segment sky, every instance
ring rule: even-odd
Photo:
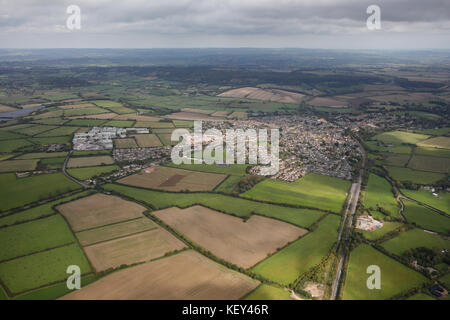
[[[281,48],[365,49],[450,49],[450,1],[446,0],[250,0],[39,0],[0,0],[0,48],[209,48],[248,47]],[[377,5],[380,9],[381,30],[369,30],[365,22],[372,15],[365,12],[370,5]],[[80,29],[69,30],[66,23],[71,15],[65,11],[71,4],[80,7]]]

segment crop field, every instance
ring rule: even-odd
[[[177,127],[188,128],[192,128],[194,126],[194,122],[192,121],[178,120],[174,120],[172,121],[176,128]],[[213,114],[214,115],[219,112],[229,113],[226,111],[218,111]]]
[[[223,181],[219,185],[215,187],[214,191],[219,192],[221,192],[231,194],[239,182],[241,180],[242,176],[230,175]]]
[[[139,127],[150,128],[174,128],[174,126],[172,122],[157,122],[143,121],[139,121],[133,126],[139,128]]]
[[[449,214],[450,214],[450,193],[442,191],[438,193],[437,197],[432,195],[431,191],[421,190],[416,190],[418,191],[412,190],[402,189],[401,192],[406,196],[413,199]]]
[[[2,250],[0,253],[0,261],[6,260],[38,252],[46,249],[68,244],[75,242],[75,238],[62,217],[58,215],[53,215],[53,216],[0,229],[0,241],[2,244]]]
[[[125,138],[121,139],[113,139],[115,148],[119,149],[126,148],[137,148],[137,146],[136,141],[132,138]]]
[[[22,211],[16,212],[16,213],[4,216],[0,216],[0,227],[3,227],[25,222],[49,216],[56,214],[56,211],[51,207],[62,202],[69,201],[76,198],[86,196],[92,193],[94,191],[84,191],[86,192],[77,193],[71,196],[56,200],[43,205],[38,206]]]
[[[140,265],[113,273],[81,289],[64,296],[62,299],[91,300],[118,299],[147,300],[178,300],[185,299],[200,300],[204,299],[215,300],[232,300],[239,299],[258,286],[259,282],[216,263],[193,251],[189,250],[169,257]]]
[[[141,217],[136,219],[110,225],[87,230],[79,232],[76,235],[81,244],[81,245],[85,246],[94,244],[123,237],[129,235],[143,232],[144,231],[152,230],[157,228],[157,225],[149,219],[145,217]]]
[[[67,178],[61,173],[48,174],[22,178],[16,178],[15,174],[8,173],[6,174],[0,174],[0,197],[2,200],[0,204],[0,210],[7,210],[12,208],[19,207],[32,202],[52,197],[58,194],[82,188],[79,185]]]
[[[62,105],[58,106],[58,108],[63,109],[77,109],[88,108],[95,107],[95,105],[91,103],[82,103],[80,104],[74,104]]]
[[[77,127],[58,127],[56,128],[37,135],[37,137],[53,137],[62,136],[71,135],[76,132],[79,128]]]
[[[409,154],[389,153],[384,153],[382,154],[383,158],[383,163],[384,163],[390,166],[396,166],[401,167],[405,166],[408,162],[410,156]]]
[[[298,104],[305,96],[305,95],[293,92],[275,89],[263,89],[252,87],[245,87],[243,88],[233,89],[222,93],[217,96],[222,97],[226,97],[239,98],[252,99],[266,101],[272,101],[284,103]]]
[[[407,267],[393,259],[383,254],[377,250],[365,244],[361,244],[351,252],[348,266],[346,279],[343,291],[343,300],[379,300],[388,299],[409,289],[422,285],[428,279],[419,273]],[[381,290],[372,290],[368,289],[366,283],[368,276],[366,270],[369,265],[376,265],[380,267],[381,271]]]
[[[450,234],[450,218],[444,216],[418,204],[414,202],[410,201],[404,201],[405,207],[403,214],[406,218],[408,222],[413,223],[425,229],[446,234]]]
[[[179,191],[183,190],[198,191],[202,191],[211,190],[223,180],[227,177],[221,174],[217,174],[184,170],[180,169],[165,167],[160,167],[151,168],[145,169],[139,173],[121,179],[117,182],[133,186],[171,191]]]
[[[136,141],[138,146],[141,147],[145,148],[150,147],[155,147],[162,146],[162,144],[158,137],[154,134],[136,134],[138,135],[133,135],[133,136]]]
[[[30,136],[34,136],[47,131],[58,128],[59,127],[54,126],[40,125],[33,125],[33,126],[22,129],[19,130],[20,133],[23,134]]]
[[[448,173],[450,169],[450,158],[443,158],[424,156],[414,155],[408,165],[409,167],[413,169],[433,172],[442,173]]]
[[[410,132],[400,131],[393,131],[391,132],[385,132],[377,135],[373,137],[373,139],[381,141],[385,143],[391,143],[396,144],[394,143],[403,144],[416,144],[421,141],[428,139],[431,136],[427,135],[414,133]]]
[[[63,116],[64,112],[63,110],[56,110],[52,111],[47,111],[43,113],[41,113],[33,117],[34,120],[48,119],[51,118],[59,118]]]
[[[108,110],[96,107],[92,107],[90,108],[70,109],[68,109],[64,110],[64,117],[78,116],[93,115],[106,113],[109,111]]]
[[[177,141],[171,141],[171,133],[158,133],[157,135],[160,140],[165,146],[170,145],[175,145],[179,142]]]
[[[364,237],[369,240],[373,241],[379,239],[388,233],[402,226],[403,224],[399,222],[392,222],[386,221],[383,223],[383,227],[376,230],[375,231],[359,230],[358,231],[363,234]]]
[[[436,137],[428,139],[417,144],[418,146],[425,147],[432,147],[437,148],[450,149],[450,138],[448,137],[442,136],[440,137]]]
[[[47,169],[58,169],[62,168],[65,158],[44,158],[46,159],[41,159],[39,162],[39,166],[44,168]]]
[[[368,180],[367,189],[364,196],[364,206],[371,211],[377,211],[378,206],[388,211],[390,215],[394,217],[398,217],[398,212],[399,208],[394,196],[392,192],[392,187],[389,182],[385,179],[375,174],[371,173]]]
[[[18,150],[24,147],[32,145],[33,144],[29,141],[24,139],[19,139],[15,140],[4,140],[0,141],[0,152],[12,152],[16,150]]]
[[[31,171],[35,169],[38,161],[40,161],[37,159],[31,159],[27,160],[11,160],[1,161],[0,164],[0,172],[7,172],[26,171]]]
[[[93,100],[91,102],[100,107],[109,108],[118,108],[124,106],[120,103],[115,101],[107,100]]]
[[[144,212],[145,208],[133,202],[127,201],[115,196],[110,196],[102,194],[97,194],[77,200],[58,206],[56,209],[65,216],[72,228],[76,232],[88,229],[132,219],[142,217],[142,212]]]
[[[423,230],[415,229],[417,228],[404,232],[397,236],[382,243],[382,247],[383,247],[390,252],[395,254],[399,256],[407,250],[420,247],[425,247],[430,249],[437,248],[441,250],[445,249],[450,250],[450,241],[446,240],[439,235],[430,233]]]
[[[388,169],[389,174],[394,180],[403,181],[408,181],[419,184],[432,184],[446,177],[445,175],[437,173],[428,172],[416,170],[414,170],[407,168],[390,166],[386,168]]]
[[[250,190],[241,195],[251,199],[268,201],[276,203],[282,203],[317,208],[325,210],[329,210],[338,213],[341,211],[348,190],[351,182],[333,177],[310,173],[295,182],[287,182],[269,179],[259,183]]]
[[[162,118],[151,116],[140,115],[132,114],[124,114],[122,115],[116,115],[115,120],[130,120],[134,122],[135,121],[154,122],[160,121],[161,119]]]
[[[172,167],[187,170],[204,172],[224,174],[242,176],[246,175],[246,169],[250,166],[247,164],[234,164],[226,166],[213,164],[212,165],[204,164],[184,164],[176,165],[172,163],[169,163],[165,166]]]
[[[39,137],[28,139],[33,143],[46,146],[46,145],[55,144],[62,144],[69,145],[71,141],[71,137],[69,136],[63,136],[59,137]]]
[[[419,155],[435,157],[450,158],[450,150],[446,149],[442,149],[425,147],[416,147],[415,151],[415,155]]]
[[[69,245],[49,250],[7,261],[0,264],[0,279],[13,294],[16,294],[52,283],[60,281],[66,282],[67,276],[66,270],[69,265],[76,265],[80,267],[82,274],[86,274],[91,272],[91,268],[83,252],[77,244]]]
[[[73,177],[80,180],[85,180],[104,174],[110,173],[112,172],[120,169],[121,168],[115,165],[110,165],[112,166],[105,166],[89,167],[79,168],[69,169],[68,168],[67,173]]]
[[[253,267],[252,271],[266,278],[279,283],[287,285],[293,282],[302,274],[306,272],[319,263],[323,258],[327,256],[337,239],[340,217],[332,214],[330,214],[320,223],[317,229],[289,245]]]
[[[16,139],[25,138],[25,136],[18,133],[5,131],[0,131],[0,140],[5,140]]]
[[[90,119],[95,120],[99,122],[103,119],[103,123],[108,122],[105,120],[109,120],[114,119],[118,116],[116,113],[110,112],[105,110],[106,113],[96,114],[92,115],[74,116],[68,117],[68,119],[83,120],[87,121]]]
[[[202,120],[206,121],[223,120],[224,118],[225,117],[221,117],[211,116],[207,114],[202,113],[192,112],[180,111],[182,112],[175,112],[167,116],[167,118],[177,120]],[[215,110],[211,110],[209,111],[213,111]]]
[[[51,125],[62,125],[69,121],[67,119],[63,119],[59,117],[55,118],[51,118],[34,120],[32,122],[36,124]]]
[[[70,158],[67,166],[70,168],[88,167],[102,165],[109,165],[114,163],[114,160],[109,156],[105,155],[103,156],[79,157],[74,158]]]
[[[263,203],[219,194],[207,193],[167,193],[158,191],[138,189],[114,184],[106,184],[103,188],[121,193],[134,199],[142,201],[151,205],[157,209],[162,209],[174,206],[184,208],[199,204],[219,211],[228,213],[236,216],[245,218],[254,213],[281,220],[294,224],[301,227],[308,227],[324,215],[324,212],[314,210],[291,208]]]
[[[132,235],[87,246],[84,249],[92,264],[97,271],[102,271],[111,268],[115,268],[125,264],[126,265],[147,261],[160,257],[169,252],[185,248],[184,243],[179,240],[167,231],[161,228],[158,228],[153,230],[147,231]]]
[[[233,112],[226,117],[229,119],[247,119],[247,112],[235,111]]]
[[[199,206],[193,206],[186,209],[181,209],[174,207],[152,213],[171,227],[202,247],[223,259],[244,268],[249,268],[279,248],[307,233],[307,231],[280,221],[259,216],[253,216],[247,221],[206,208]],[[266,237],[269,232],[271,237]]]
[[[74,119],[65,124],[65,125],[82,127],[83,126],[89,127],[100,126],[107,122],[106,120],[88,119]]]
[[[293,300],[290,296],[290,292],[286,289],[279,288],[274,286],[263,284],[259,286],[253,291],[244,298],[246,300]]]
[[[25,159],[23,160],[32,159],[40,159],[49,158],[66,157],[68,153],[69,152],[51,152],[47,153],[44,152],[40,153],[27,153],[17,157],[14,159]]]

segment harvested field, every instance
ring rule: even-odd
[[[439,148],[450,149],[450,138],[448,137],[436,137],[418,143],[417,146],[430,147]]]
[[[157,225],[149,219],[145,217],[144,217],[115,224],[79,232],[76,235],[83,246],[90,245],[118,238],[128,235],[150,230],[157,228]]]
[[[131,148],[137,148],[137,146],[136,141],[132,138],[124,138],[122,139],[116,139],[112,140],[114,141],[115,148],[121,149],[124,148],[126,149]]]
[[[4,105],[0,105],[0,113],[15,111],[18,109],[8,106]]]
[[[162,144],[158,137],[154,134],[140,134],[136,135],[133,135],[133,136],[137,143],[139,147],[153,147],[162,146]]]
[[[237,300],[258,286],[258,282],[244,275],[228,269],[212,261],[193,251],[187,251],[169,257],[116,272],[101,279],[81,289],[67,295],[61,299],[98,300],[105,299],[168,300],[194,299],[199,300],[211,299],[230,300]]]
[[[218,95],[220,97],[225,97],[242,98],[258,100],[285,103],[299,104],[305,95],[297,93],[276,89],[263,89],[252,87],[245,87],[227,91]]]
[[[102,156],[84,157],[70,158],[67,166],[70,168],[86,167],[102,165],[106,165],[113,164],[114,160],[109,156],[104,155],[106,156]]]
[[[247,221],[200,206],[193,206],[186,209],[181,209],[174,207],[152,213],[174,229],[183,234],[188,238],[219,257],[225,260],[247,269],[288,243],[307,233],[307,231],[289,224],[276,220],[259,216],[252,216]]]
[[[166,230],[160,228],[121,238],[83,247],[89,259],[96,270],[101,271],[111,268],[116,268],[122,265],[129,265],[150,260],[160,257],[169,252],[185,248],[185,244],[176,238]]]
[[[83,230],[97,227],[137,218],[142,217],[142,213],[147,209],[133,202],[126,201],[118,197],[101,194],[96,194],[94,195],[77,200],[58,206],[56,209],[64,215],[70,224],[73,230],[77,232]]]
[[[338,108],[347,107],[349,103],[330,98],[318,97],[306,102],[310,105],[317,107],[321,107]]]
[[[136,174],[124,178],[118,181],[121,183],[133,186],[171,191],[179,191],[183,190],[200,191],[212,190],[217,185],[224,180],[227,176],[222,174],[218,174],[192,171],[166,167],[156,167],[152,168],[146,169]]]

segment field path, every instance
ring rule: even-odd
[[[62,169],[62,171],[65,176],[81,186],[86,189],[93,188],[93,186],[90,186],[84,183],[69,175],[66,170],[67,164],[69,160],[70,156],[71,155],[73,151],[71,150],[67,155],[67,156],[64,162]]]

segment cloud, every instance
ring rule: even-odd
[[[14,36],[26,38],[35,33],[50,43],[52,36],[61,32],[67,18],[66,9],[69,4],[76,4],[81,8],[82,20],[82,28],[76,36],[82,42],[83,35],[87,40],[95,36],[99,39],[121,39],[125,37],[134,38],[139,41],[155,39],[176,46],[170,39],[192,39],[194,48],[198,39],[213,39],[224,38],[238,40],[249,37],[270,39],[276,37],[296,39],[311,36],[332,36],[344,38],[350,36],[365,37],[369,34],[365,26],[367,17],[366,9],[374,1],[358,0],[164,0],[129,0],[125,1],[109,0],[0,0],[0,39],[13,39]],[[380,0],[375,3],[381,7],[382,32],[385,37],[393,37],[403,34],[407,37],[414,38],[425,37],[429,34],[437,34],[448,40],[450,16],[450,1],[446,0]],[[55,47],[60,40],[55,41]],[[265,45],[271,47],[271,43]]]

